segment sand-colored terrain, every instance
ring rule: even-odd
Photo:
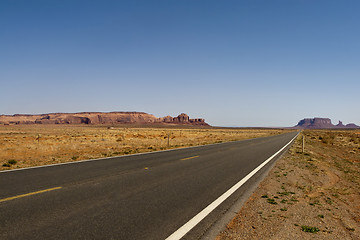
[[[216,240],[235,239],[345,239],[360,239],[360,130],[347,131],[325,130],[305,130],[298,138],[286,155],[277,162],[275,166],[235,217],[227,226],[226,230],[218,236]],[[302,153],[302,135],[305,135],[305,152]]]
[[[78,125],[26,125],[0,126],[0,170],[6,170],[10,169],[51,164],[88,159],[116,156],[144,152],[199,145],[267,136],[281,133],[289,130],[263,129],[233,129],[199,128],[179,126],[159,127],[136,127],[129,125],[104,126]]]

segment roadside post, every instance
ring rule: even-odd
[[[170,134],[169,132],[167,138],[168,136],[168,148],[170,145]]]
[[[305,143],[305,137],[303,134],[302,141],[302,153],[304,153]]]

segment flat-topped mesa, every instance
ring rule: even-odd
[[[348,129],[352,128],[350,129],[355,128],[360,128],[360,126],[357,125],[353,123],[348,123],[350,124],[347,124],[343,127],[346,128],[350,128]]]
[[[304,119],[299,121],[299,122],[296,127],[305,128],[331,128],[334,126],[329,118],[306,118]]]
[[[0,115],[0,124],[6,124],[4,125],[15,124],[95,124],[152,124],[150,123],[159,124],[178,124],[201,125],[208,126],[204,119],[199,118],[197,119],[190,119],[187,114],[183,113],[176,117],[169,116],[161,118],[156,118],[154,115],[142,112],[109,112],[105,113],[97,112],[83,112],[79,113],[54,113],[33,115],[27,114],[4,115]]]
[[[293,128],[306,129],[320,129],[339,128],[360,128],[360,127],[352,123],[350,124],[344,125],[340,120],[339,122],[336,126],[332,124],[330,119],[328,118],[306,118],[304,119],[299,121],[298,124]]]

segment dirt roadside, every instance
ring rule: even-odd
[[[360,131],[317,131],[313,130],[302,132],[287,153],[277,162],[275,166],[244,205],[237,215],[216,238],[217,240],[232,239],[360,239]],[[302,154],[302,136],[305,136],[305,152]]]

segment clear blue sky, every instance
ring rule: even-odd
[[[143,111],[159,117],[169,114],[175,116],[184,111],[192,117],[204,117],[211,125],[224,126],[292,126],[304,117],[330,117],[336,124],[338,120],[360,124],[360,1],[302,0],[234,0],[218,1],[204,0],[123,1],[57,0],[1,0],[0,5],[0,114],[95,111]]]

